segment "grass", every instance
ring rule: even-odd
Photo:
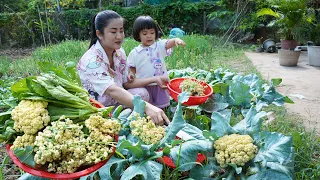
[[[190,67],[203,69],[207,70],[221,67],[245,74],[254,73],[261,77],[261,75],[251,63],[249,59],[245,57],[244,52],[250,48],[245,46],[240,46],[236,44],[229,44],[225,47],[221,47],[216,38],[208,36],[193,35],[184,37],[184,40],[187,44],[183,50],[181,47],[174,49],[172,56],[166,58],[166,64],[169,69]],[[297,179],[320,179],[320,138],[313,132],[308,132],[302,124],[300,119],[296,116],[288,114],[284,107],[275,107],[271,106],[264,110],[274,112],[276,120],[265,127],[265,129],[282,133],[286,135],[293,135],[293,139],[295,150],[295,170]],[[23,59],[16,60],[11,63],[8,57],[0,56],[0,62],[1,72],[6,71],[11,76],[20,76],[33,75],[40,72],[36,64],[40,61],[49,61],[54,65],[62,65],[69,61],[77,62],[88,48],[89,41],[64,41],[64,42],[44,48],[39,48],[32,53],[31,57],[27,57]],[[139,43],[129,38],[124,41],[123,46],[127,54]]]
[[[320,179],[320,137],[316,135],[315,130],[306,129],[303,124],[301,120],[298,116],[290,115],[284,107],[271,106],[267,108],[266,107],[265,111],[272,111],[275,116],[275,121],[265,127],[266,130],[273,132],[278,132],[282,133],[286,135],[292,135],[293,139],[293,145],[295,149],[295,169],[297,179],[308,179],[313,180]]]

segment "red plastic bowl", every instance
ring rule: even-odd
[[[178,96],[182,91],[180,88],[180,84],[186,79],[191,79],[195,81],[199,81],[203,86],[207,86],[207,88],[205,88],[204,94],[206,95],[202,96],[190,96],[188,100],[189,101],[184,102],[183,104],[188,106],[199,105],[203,103],[213,94],[213,90],[211,86],[206,83],[202,81],[197,80],[193,78],[185,77],[187,78],[176,78],[171,80],[167,85],[170,95],[177,103],[178,101]]]
[[[116,148],[114,147],[113,151],[106,160],[102,161],[83,170],[77,172],[65,174],[58,174],[52,173],[35,168],[29,166],[23,163],[15,156],[14,152],[10,149],[11,145],[12,144],[6,144],[6,149],[10,157],[15,164],[20,168],[26,172],[27,172],[35,176],[44,177],[42,178],[59,179],[76,179],[89,174],[97,170],[107,163],[108,161],[115,152]],[[91,103],[98,108],[100,108],[104,107],[101,103],[97,103],[97,101],[90,99]],[[118,142],[118,135],[115,136],[115,141]]]

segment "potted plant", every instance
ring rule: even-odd
[[[279,32],[282,39],[281,44],[281,48],[283,48],[279,50],[279,59],[280,65],[289,66],[296,66],[300,55],[300,51],[293,51],[297,45],[297,41],[293,39],[295,38],[294,29],[298,27],[301,23],[306,21],[306,0],[270,0],[271,8],[266,8],[260,9],[257,13],[257,17],[264,16],[271,16],[275,17],[275,20],[271,21],[268,26],[275,26],[279,27]]]
[[[314,17],[312,21],[311,20],[311,24],[308,29],[310,30],[308,32],[309,38],[310,41],[311,39],[312,43],[308,44],[308,64],[312,66],[320,66],[320,10],[313,10],[312,14],[315,15],[311,17]]]

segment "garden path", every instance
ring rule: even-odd
[[[300,116],[306,128],[307,129],[311,130],[315,129],[319,135],[320,133],[320,67],[309,66],[307,60],[307,52],[302,52],[299,59],[298,65],[295,67],[289,67],[279,66],[278,53],[263,53],[245,52],[246,55],[261,74],[262,74],[263,78],[269,80],[273,78],[282,78],[282,82],[277,89],[281,94],[286,95],[296,103],[292,104],[285,104],[285,106],[289,112],[294,114]]]

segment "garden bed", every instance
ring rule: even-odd
[[[209,67],[215,70],[221,67],[231,69],[231,72],[240,71],[244,75],[251,73],[255,73],[260,76],[250,62],[243,54],[244,49],[231,44],[227,48],[221,49],[217,46],[212,49],[210,45],[215,43],[214,38],[198,36],[190,36],[186,38],[187,45],[184,50],[178,48],[172,57],[168,57],[168,65],[171,70],[173,67],[181,69],[188,67],[186,66],[199,67],[208,67],[207,71],[210,70]],[[275,131],[289,135],[293,135],[293,145],[296,149],[295,168],[296,175],[298,179],[315,179],[318,177],[319,167],[316,165],[319,164],[319,158],[317,155],[319,151],[319,143],[316,137],[312,134],[305,132],[304,128],[299,125],[296,121],[289,117],[285,109],[277,107],[271,107],[266,109],[266,111],[273,111],[277,121],[261,128],[271,131]],[[76,62],[81,57],[81,53],[70,56],[63,50],[76,47],[80,43],[70,41],[52,47],[55,53],[50,54],[51,51],[49,51],[45,48],[39,49],[37,55],[32,54],[32,59],[27,59],[23,67],[18,63],[9,65],[10,76],[18,77],[23,75],[21,70],[27,71],[31,74],[36,74],[40,71],[35,69],[33,62],[43,59],[51,60],[52,63],[56,65],[63,64],[70,59]],[[81,51],[85,51],[87,42],[81,42]],[[243,118],[232,118],[231,123],[235,124]],[[134,47],[136,44],[131,44],[132,46],[123,45],[128,53],[129,49]],[[183,52],[187,52],[190,58],[186,59],[183,54]],[[58,57],[69,57],[64,60]],[[191,115],[195,112],[190,108]],[[6,179],[14,176],[5,176]],[[9,175],[7,171],[4,175]],[[232,65],[236,63],[236,67]],[[20,174],[16,170],[15,173]],[[129,39],[128,42],[133,41]]]

